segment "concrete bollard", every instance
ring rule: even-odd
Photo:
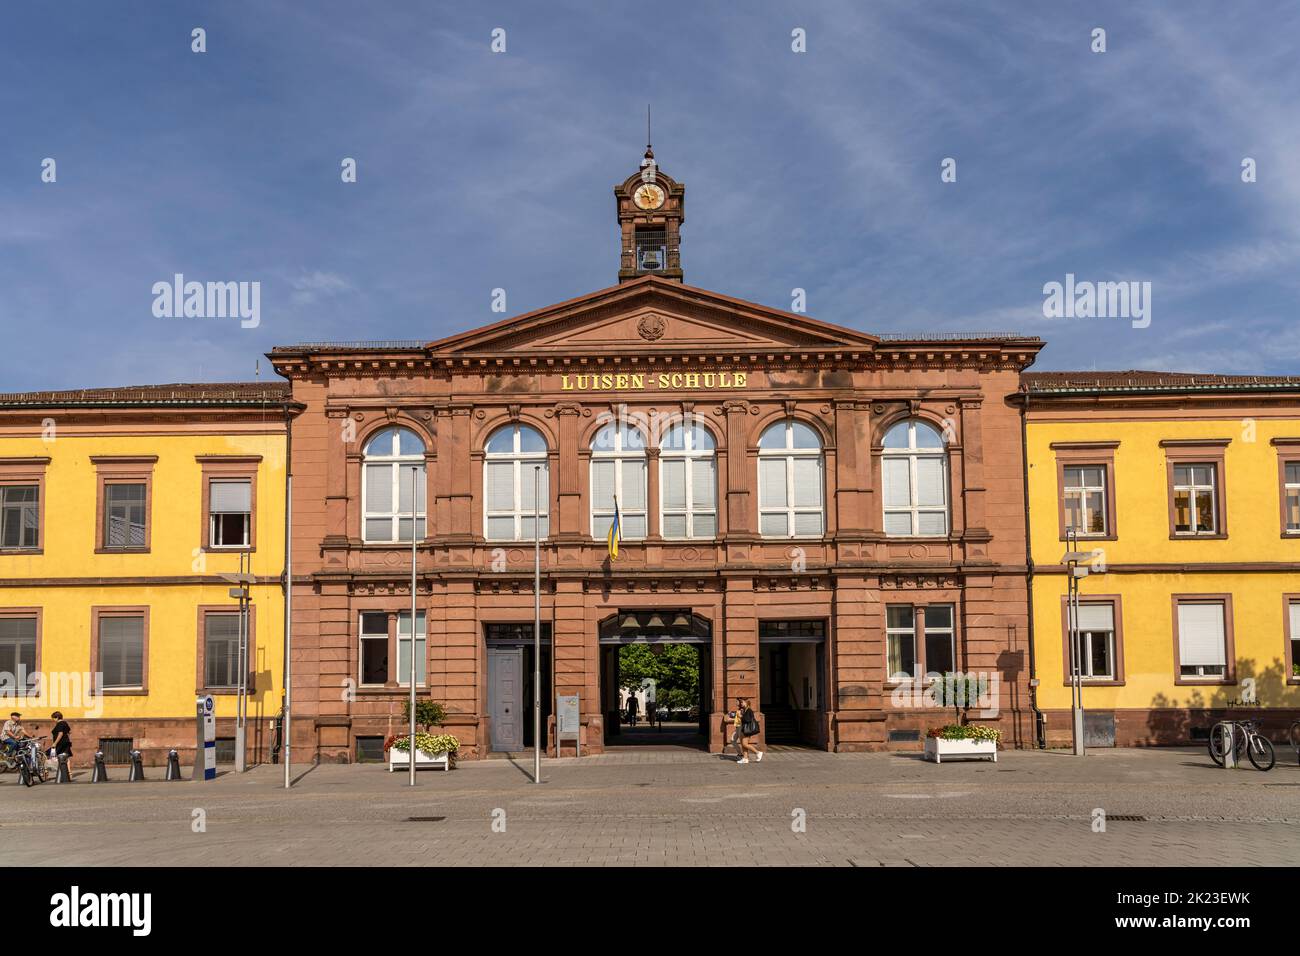
[[[102,751],[95,752],[91,783],[108,782],[108,777],[104,760],[104,755]]]
[[[58,766],[56,778],[56,783],[72,783],[68,765],[68,754],[57,754],[57,761]]]
[[[178,753],[176,749],[170,749],[168,756],[167,767],[165,779],[169,781],[181,780],[181,774]]]
[[[128,782],[143,782],[145,778],[141,751],[137,750],[131,750],[130,755],[131,761]]]

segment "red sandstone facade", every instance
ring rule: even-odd
[[[901,745],[952,714],[891,693],[886,633],[887,605],[954,607],[956,668],[1000,675],[997,723],[1013,747],[1030,739],[1024,497],[1019,415],[1007,401],[1041,344],[1037,339],[983,338],[890,341],[653,277],[644,278],[429,345],[279,347],[271,359],[305,409],[291,427],[294,486],[294,745],[325,760],[352,760],[362,745],[400,730],[404,690],[392,665],[382,686],[362,681],[362,612],[388,614],[391,660],[397,660],[397,614],[410,607],[410,543],[367,543],[362,519],[364,450],[373,435],[394,425],[411,430],[424,446],[428,519],[418,546],[417,601],[427,616],[427,693],[445,704],[465,758],[489,754],[502,697],[489,661],[502,634],[532,634],[533,548],[531,539],[505,542],[485,538],[485,445],[502,426],[526,425],[545,438],[550,526],[541,547],[544,696],[579,694],[584,755],[602,752],[613,731],[609,647],[629,620],[689,623],[687,638],[703,645],[707,745],[722,748],[721,717],[737,694],[793,709],[800,738],[823,749],[850,751]],[[881,494],[884,433],[905,419],[928,423],[946,435],[948,534],[898,537],[885,534]],[[765,536],[759,528],[759,440],[769,426],[787,420],[811,427],[821,443],[822,533],[800,538]],[[686,415],[707,429],[716,444],[716,534],[673,541],[664,535],[656,424]],[[619,416],[645,433],[648,490],[644,540],[626,540],[614,563],[591,519],[593,437]],[[774,622],[814,622],[803,687],[763,687],[777,653],[765,645],[790,629]],[[531,667],[524,658],[524,689],[513,700],[530,715]]]

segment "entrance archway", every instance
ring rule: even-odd
[[[622,610],[599,625],[600,663],[600,691],[604,720],[606,748],[633,746],[708,748],[712,623],[685,608]],[[635,707],[629,706],[629,699],[637,701]]]

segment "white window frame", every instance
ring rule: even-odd
[[[217,511],[209,506],[209,547],[213,549],[244,549],[250,547],[252,518],[252,511],[232,512]],[[220,516],[238,513],[244,515],[243,532],[243,540],[239,542],[223,542],[219,544],[216,541]],[[216,484],[245,484],[249,488],[250,510],[252,505],[252,478],[235,476],[235,477],[213,476],[208,479],[209,503],[211,500],[212,486]]]
[[[624,540],[643,540],[643,536],[626,534],[626,517],[639,517],[644,520],[647,536],[649,531],[648,522],[649,499],[647,486],[642,488],[641,499],[647,506],[635,510],[625,507],[624,482],[624,461],[640,461],[643,465],[640,471],[643,483],[648,485],[648,457],[646,453],[644,432],[637,431],[643,440],[640,451],[624,449],[624,430],[636,430],[636,426],[629,423],[613,422],[598,430],[591,443],[591,459],[589,467],[590,512],[590,530],[593,540],[604,540],[608,532],[596,532],[597,520],[605,518],[613,519],[614,509],[597,509],[594,495],[595,485],[594,475],[597,462],[614,461],[615,492],[620,520],[620,538]],[[608,429],[614,429],[614,448],[598,448],[600,437]]]
[[[886,664],[890,659],[890,638],[906,636],[911,641],[913,652],[913,671],[917,670],[921,659],[918,652],[917,639],[917,626],[918,610],[916,606],[903,604],[885,605]],[[908,608],[911,612],[911,627],[894,627],[889,624],[890,611],[893,607]],[[900,671],[896,673],[886,673],[886,683],[896,684],[907,683],[916,679],[916,674],[906,674]]]
[[[1179,601],[1175,606],[1175,613],[1178,617],[1178,656],[1177,660],[1178,678],[1186,680],[1223,680],[1227,678],[1229,665],[1227,635],[1229,625],[1228,620],[1228,605],[1226,601],[1212,598],[1202,600],[1191,598]],[[1219,617],[1224,664],[1188,664],[1183,661],[1183,643],[1187,629],[1181,618],[1181,608],[1194,606],[1217,606],[1220,613]],[[1206,667],[1213,669],[1207,674]],[[1194,669],[1194,673],[1186,672]]]
[[[1283,465],[1283,485],[1284,519],[1287,523],[1283,530],[1284,535],[1300,535],[1300,526],[1291,527],[1289,523],[1290,507],[1292,495],[1300,499],[1300,481],[1294,482],[1286,480],[1287,471],[1293,466],[1300,470],[1300,461],[1285,461]]]
[[[392,675],[393,661],[389,661],[389,671],[382,682],[365,682],[365,657],[364,648],[367,642],[381,640],[378,633],[368,634],[364,630],[364,622],[367,615],[381,616],[384,620],[385,627],[383,639],[386,644],[389,640],[389,612],[382,610],[359,610],[357,619],[358,623],[358,666],[357,681],[359,687],[381,687],[386,685]]]
[[[1079,627],[1080,641],[1080,675],[1083,680],[1108,681],[1116,680],[1117,665],[1116,660],[1116,623],[1117,609],[1113,601],[1085,601],[1080,603],[1080,609],[1090,606],[1103,606],[1110,609],[1111,617],[1111,629],[1089,628]],[[1109,665],[1109,673],[1099,674],[1093,672],[1092,651],[1093,643],[1099,637],[1107,643],[1107,658]]]
[[[1174,463],[1174,476],[1180,468],[1188,468],[1189,482],[1185,484],[1174,483],[1175,535],[1191,537],[1205,535],[1217,535],[1219,531],[1220,519],[1217,506],[1217,484],[1219,477],[1217,465],[1214,461],[1199,462],[1189,461]],[[1176,527],[1177,498],[1180,491],[1187,491],[1190,527],[1188,531],[1178,531]],[[1211,505],[1211,527],[1203,530],[1199,525],[1199,511],[1197,505],[1197,497],[1203,494],[1208,494]],[[1191,478],[1196,468],[1207,468],[1210,475],[1209,485],[1196,484]]]
[[[924,676],[928,684],[945,672],[932,670],[930,663],[928,649],[925,645],[931,635],[946,635],[948,639],[950,657],[953,671],[957,671],[957,646],[956,642],[957,626],[957,609],[955,604],[941,602],[935,604],[915,606],[914,611],[914,631],[916,617],[918,613],[922,616],[921,634],[916,640],[919,650],[924,656],[925,671]],[[933,626],[929,619],[930,608],[948,608],[950,622],[948,626]]]
[[[908,444],[905,448],[885,448],[882,440],[881,495],[884,533],[890,538],[915,537],[948,537],[951,532],[949,466],[946,442],[938,449],[918,447],[916,441],[916,424],[922,424],[939,433],[942,442],[944,433],[932,424],[919,419],[907,419],[896,423],[886,430],[885,437],[900,427],[907,426]],[[943,497],[942,505],[919,505],[918,461],[922,459],[939,459],[941,467],[941,486]],[[884,486],[887,473],[884,462],[901,458],[908,462],[909,484],[909,505],[888,505],[889,496]],[[921,533],[919,529],[921,514],[943,514],[944,530],[939,533]],[[910,515],[910,531],[906,534],[889,531],[887,517],[896,514]]]
[[[659,490],[660,528],[661,536],[668,540],[713,539],[717,537],[718,497],[718,478],[716,440],[703,425],[696,423],[677,422],[665,432],[665,438],[670,437],[675,429],[682,429],[684,433],[683,448],[669,448],[666,441],[661,441],[659,459]],[[669,509],[664,505],[664,491],[666,484],[664,476],[664,465],[665,461],[684,461],[685,507]],[[697,506],[694,501],[694,480],[693,473],[697,462],[706,461],[711,464],[713,475],[713,508]],[[663,533],[666,526],[665,517],[685,516],[687,533],[684,537],[672,536]],[[710,535],[696,535],[694,528],[694,521],[696,516],[712,516],[715,532]],[[702,429],[708,436],[712,446],[705,449],[694,448],[695,428]]]
[[[786,419],[768,426],[760,435],[758,454],[760,463],[757,468],[758,516],[760,537],[772,539],[821,539],[827,534],[826,511],[826,487],[824,447],[815,429],[801,421],[818,440],[817,449],[794,447],[794,431],[795,419]],[[813,460],[817,462],[819,482],[819,504],[815,506],[794,506],[794,473],[796,460]],[[763,470],[761,461],[784,458],[786,475],[784,507],[764,506]],[[821,531],[814,534],[796,534],[796,516],[800,514],[817,514],[820,518]],[[764,514],[785,514],[787,533],[783,535],[766,534],[762,531]],[[762,440],[772,428],[777,426],[784,427],[784,448],[766,449],[761,446]]]
[[[1109,534],[1106,481],[1106,466],[1099,464],[1063,464],[1062,469],[1062,477],[1064,482],[1063,497],[1063,508],[1065,515],[1069,514],[1068,502],[1073,498],[1077,498],[1079,502],[1078,512],[1082,515],[1083,527],[1074,529],[1078,537],[1104,537]],[[1095,510],[1100,514],[1102,529],[1096,532],[1087,530],[1093,513],[1087,503],[1089,494],[1100,493],[1100,508]],[[1088,469],[1098,469],[1101,473],[1101,485],[1092,485],[1084,483],[1083,472]],[[1069,484],[1070,471],[1080,472],[1079,484]]]
[[[361,537],[363,542],[389,544],[399,543],[410,544],[410,539],[400,539],[400,522],[411,514],[399,510],[401,487],[400,477],[403,465],[417,464],[424,480],[417,482],[417,496],[426,506],[416,511],[413,534],[418,542],[427,536],[427,470],[425,466],[426,445],[421,437],[412,429],[402,426],[386,426],[367,441],[362,459],[361,502]],[[368,491],[371,467],[388,466],[393,508],[391,512],[371,512],[368,508]],[[404,431],[410,433],[419,443],[422,450],[417,454],[400,455],[400,434]],[[391,432],[393,444],[389,454],[376,454],[369,451],[378,437],[385,432]],[[369,521],[384,519],[390,520],[390,537],[369,537]]]
[[[549,538],[549,512],[550,492],[549,469],[549,449],[544,434],[532,425],[513,423],[494,430],[484,443],[483,496],[483,529],[485,541],[533,541],[534,537],[523,535],[524,522],[533,518],[533,512],[523,510],[523,481],[533,481],[532,466],[540,464],[542,468],[542,500],[538,502],[538,524],[545,533],[540,533],[540,541]],[[489,510],[489,463],[499,464],[505,462],[513,464],[513,509]],[[513,537],[494,537],[489,534],[490,518],[500,518],[513,517]],[[512,450],[508,452],[487,452],[487,446],[499,433],[508,428],[512,430]],[[544,449],[539,452],[521,452],[521,431],[525,427],[542,439]]]

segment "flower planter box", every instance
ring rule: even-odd
[[[924,751],[924,758],[941,764],[943,758],[966,757],[992,758],[995,763],[997,759],[997,740],[965,739],[946,739],[938,737],[926,737]]]
[[[440,768],[444,770],[451,770],[450,754],[445,751],[435,754],[430,754],[416,749],[416,770],[431,768]],[[391,773],[399,768],[409,768],[410,762],[407,753],[393,746],[389,751],[389,768]]]

